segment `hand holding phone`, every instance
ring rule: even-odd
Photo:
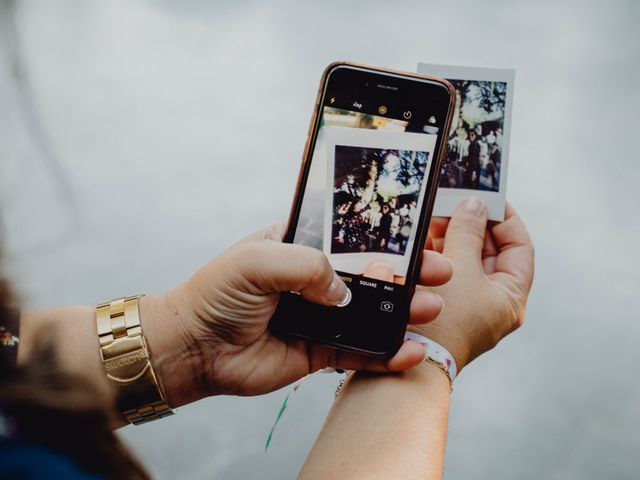
[[[304,338],[354,352],[385,357],[393,355],[400,347],[409,317],[409,308],[419,274],[422,254],[450,124],[455,92],[447,81],[436,78],[344,63],[329,65],[323,76],[311,124],[296,194],[284,241],[312,247],[325,253],[330,263],[347,285],[350,295],[337,307],[328,307],[308,302],[294,291],[282,295],[271,324],[275,331]]]
[[[336,274],[322,253],[309,247],[282,243],[283,229],[275,226],[256,233],[234,245],[202,268],[187,281],[163,295],[148,295],[144,297],[141,311],[145,322],[145,334],[158,362],[154,367],[169,403],[174,408],[206,396],[219,394],[256,395],[273,391],[327,366],[374,371],[398,371],[413,367],[424,359],[424,349],[416,342],[407,342],[393,357],[386,359],[361,356],[290,336],[284,337],[273,335],[268,326],[282,291],[298,289],[311,301],[331,305],[342,299],[333,297],[332,283]],[[425,290],[415,295],[412,304],[413,323],[431,322],[440,311],[441,304],[438,296]],[[441,285],[451,277],[451,265],[441,254],[430,253],[424,263],[429,273],[423,280],[429,286]]]

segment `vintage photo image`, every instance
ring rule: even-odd
[[[450,80],[456,91],[455,109],[446,157],[442,165],[439,186],[449,188],[460,188],[495,191],[499,190],[501,155],[503,148],[504,117],[506,102],[507,83],[503,82],[468,80],[455,80]]]
[[[377,252],[404,255],[408,244],[413,225],[416,219],[418,199],[430,153],[422,151],[383,149],[336,145],[334,155],[333,215],[332,230],[331,253],[348,253]]]
[[[455,106],[450,133],[447,144],[447,152],[440,171],[439,188],[433,215],[449,216],[459,201],[466,196],[473,195],[479,196],[487,203],[490,219],[502,221],[504,217],[507,167],[514,77],[514,70],[419,64],[418,72],[443,77],[451,82],[455,89]]]
[[[322,124],[318,134],[310,168],[304,199],[296,231],[294,242],[300,244],[323,250],[325,207],[325,200],[327,184],[326,178],[327,172],[327,155],[325,145],[325,131],[336,127],[374,130],[378,132],[405,132],[409,124],[407,121],[331,107],[323,107]]]
[[[395,283],[404,283],[415,238],[416,226],[424,198],[435,142],[435,135],[403,132],[376,132],[371,130],[337,127],[328,127],[325,132],[325,150],[327,157],[327,164],[324,237],[323,250],[336,270],[362,275],[372,262],[383,261],[393,266]]]

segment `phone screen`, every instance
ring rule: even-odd
[[[406,325],[410,298],[413,292],[416,269],[423,244],[425,218],[430,214],[432,190],[436,188],[438,170],[436,166],[451,96],[444,86],[433,82],[347,66],[336,68],[329,73],[320,101],[296,202],[285,240],[321,250],[348,286],[351,298],[341,307],[323,307],[312,304],[293,294],[284,294],[275,317],[305,318],[304,322],[285,321],[288,332],[356,350],[382,354],[398,343]]]

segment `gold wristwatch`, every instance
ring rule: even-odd
[[[141,329],[138,305],[141,295],[115,299],[97,306],[96,316],[101,356],[108,378],[117,391],[117,406],[128,422],[137,425],[174,414],[165,401],[150,361],[150,355]]]

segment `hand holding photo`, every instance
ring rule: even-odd
[[[474,195],[483,199],[487,205],[490,219],[500,221],[504,220],[508,156],[513,90],[515,71],[511,69],[498,69],[435,65],[419,63],[418,72],[443,77],[453,84],[456,91],[456,100],[454,116],[448,142],[448,150],[440,172],[439,188],[433,212],[433,216],[450,216],[458,202],[469,195]]]

